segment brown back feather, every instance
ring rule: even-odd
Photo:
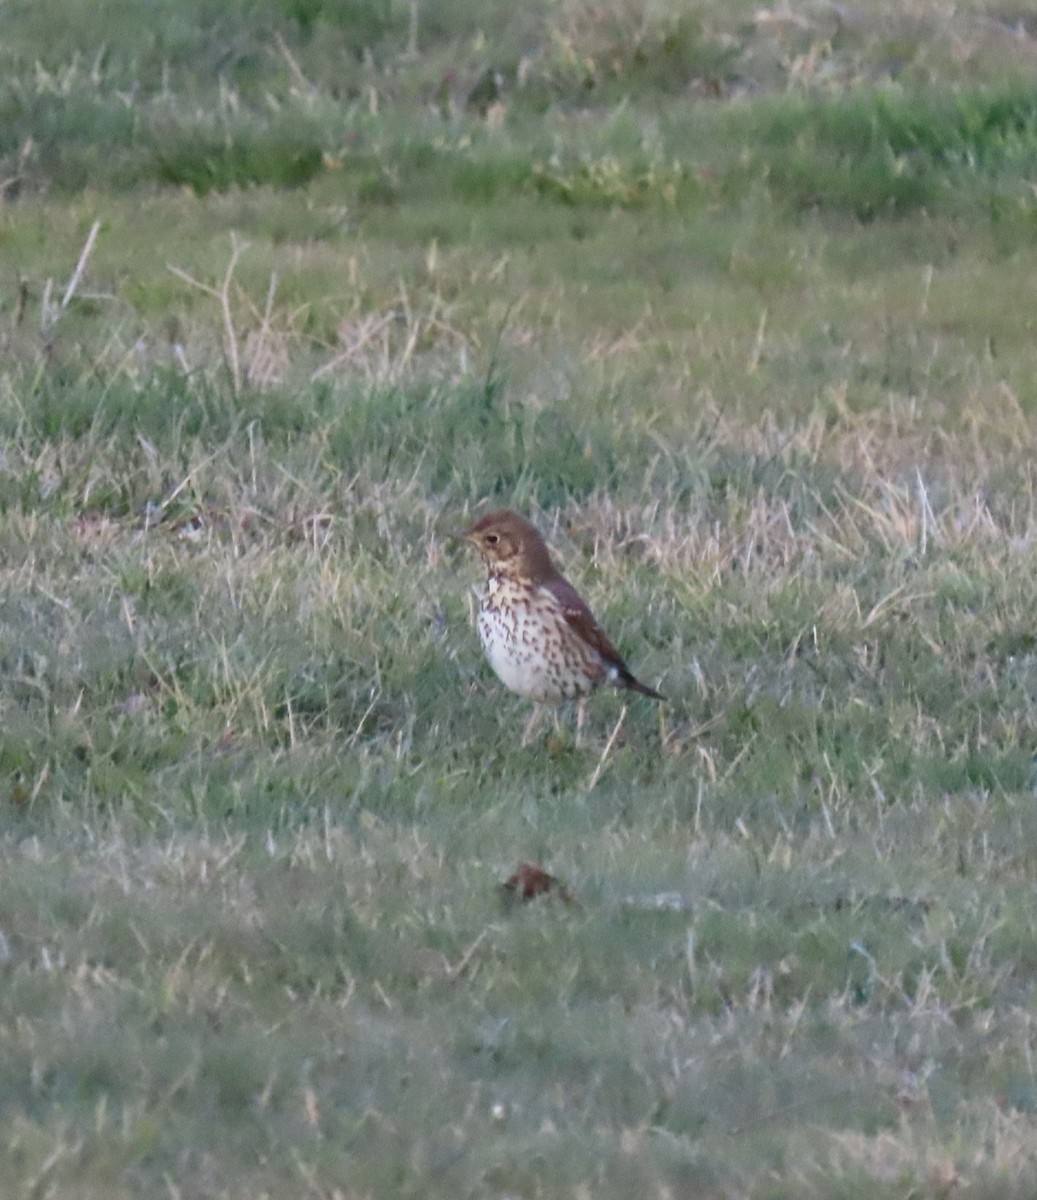
[[[541,586],[548,590],[561,605],[564,618],[583,640],[595,649],[606,664],[617,672],[620,686],[660,700],[665,699],[662,695],[638,681],[595,619],[590,609],[570,583],[555,570],[550,577],[541,581]]]

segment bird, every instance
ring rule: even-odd
[[[479,596],[477,627],[484,652],[497,677],[512,691],[534,702],[534,710],[521,741],[527,746],[546,706],[578,699],[577,737],[582,729],[585,697],[598,687],[607,684],[663,701],[663,695],[637,680],[597,622],[585,601],[555,566],[541,534],[529,521],[510,509],[498,509],[476,520],[461,536],[479,551],[487,570],[487,580]]]

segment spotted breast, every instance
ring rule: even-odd
[[[532,582],[514,580],[491,572],[481,596],[477,622],[482,645],[493,670],[509,689],[537,703],[554,704],[589,694],[598,685],[608,681],[609,672],[597,651],[577,635],[551,592]]]

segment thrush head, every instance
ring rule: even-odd
[[[502,509],[486,514],[467,529],[462,536],[476,547],[489,570],[513,579],[519,579],[535,583],[542,583],[556,574],[545,543],[535,527],[512,510]]]

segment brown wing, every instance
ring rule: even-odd
[[[619,687],[631,689],[660,700],[665,699],[659,693],[641,683],[633,675],[620,655],[596,621],[590,609],[572,585],[560,574],[556,573],[542,584],[561,605],[564,618],[580,637],[598,653],[607,669],[611,668],[617,677],[612,681]]]

